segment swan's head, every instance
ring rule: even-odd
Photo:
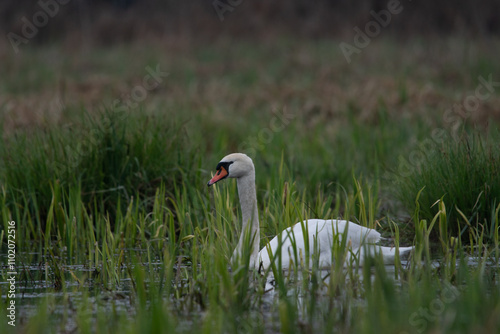
[[[226,156],[219,162],[216,168],[216,173],[213,178],[209,181],[207,185],[210,186],[215,183],[227,177],[232,178],[239,178],[247,175],[254,172],[254,167],[252,159],[245,154],[241,153],[234,153]]]

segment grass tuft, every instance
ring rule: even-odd
[[[79,198],[85,210],[102,215],[109,215],[113,222],[120,211],[124,211],[133,197],[138,205],[151,209],[156,189],[162,182],[167,189],[173,189],[175,185],[180,185],[193,169],[193,157],[186,144],[183,127],[154,115],[147,116],[119,113],[112,110],[107,110],[92,116],[85,114],[86,120],[80,124],[74,124],[65,129],[51,128],[47,132],[23,133],[9,139],[0,146],[0,174],[5,185],[1,196],[13,219],[21,221],[27,216],[36,220],[36,227],[32,227],[32,232],[43,230],[50,233],[51,226],[47,226],[53,219],[61,221],[55,212],[60,203],[73,203],[75,196]]]
[[[400,200],[409,208],[415,210],[414,194],[421,192],[419,198],[419,207],[421,218],[431,221],[438,212],[442,211],[442,206],[445,205],[447,209],[447,218],[439,228],[434,230],[433,234],[436,238],[447,235],[469,239],[470,227],[477,228],[481,225],[484,229],[487,242],[493,242],[496,231],[495,224],[496,209],[500,201],[500,147],[492,141],[486,141],[481,135],[470,135],[457,142],[444,144],[441,148],[436,148],[436,152],[425,163],[420,165],[418,172],[412,177],[402,177],[398,180]],[[441,199],[438,206],[437,199]]]

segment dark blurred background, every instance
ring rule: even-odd
[[[353,34],[353,27],[358,26],[362,29],[366,23],[373,19],[369,11],[377,12],[387,8],[388,0],[318,0],[314,1],[302,0],[231,0],[183,1],[160,0],[2,0],[0,4],[0,28],[5,34],[11,32],[21,35],[25,17],[32,23],[35,16],[44,6],[57,12],[37,34],[35,43],[66,40],[83,41],[97,45],[126,42],[137,39],[182,36],[205,39],[216,38],[223,36],[238,37],[256,37],[271,36],[285,32],[310,37],[341,37]],[[454,1],[438,0],[428,0],[420,1],[402,0],[403,13],[392,16],[390,25],[384,29],[384,34],[390,33],[402,37],[417,35],[461,34],[470,37],[500,34],[500,0],[458,0]],[[39,19],[43,21],[43,14]]]

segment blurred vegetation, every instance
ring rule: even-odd
[[[99,45],[128,42],[139,39],[156,39],[168,36],[180,36],[199,39],[216,38],[221,35],[237,37],[263,37],[284,32],[305,37],[342,37],[354,35],[353,28],[359,26],[364,32],[366,23],[375,20],[371,11],[379,12],[387,9],[390,1],[372,0],[348,1],[323,0],[317,1],[298,0],[290,1],[280,0],[271,2],[263,0],[230,2],[226,0],[181,2],[169,0],[97,0],[95,1],[70,1],[66,4],[58,4],[54,15],[50,15],[49,22],[38,32],[35,43],[52,42],[59,40],[74,40]],[[479,4],[472,0],[462,0],[453,2],[425,0],[416,2],[400,1],[402,12],[391,16],[389,26],[383,28],[386,34],[392,34],[405,38],[412,35],[424,36],[454,33],[464,36],[479,36],[498,35],[500,31],[500,2],[493,0],[484,0]],[[26,0],[4,0],[0,6],[0,30],[22,34],[22,29],[25,22],[20,19],[25,16],[31,23],[34,15],[45,8],[54,8],[54,1],[41,1],[52,5],[43,7],[37,2]]]

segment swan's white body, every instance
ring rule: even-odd
[[[234,153],[223,158],[217,167],[218,173],[208,182],[209,186],[227,177],[236,178],[243,220],[243,227],[238,244],[233,254],[232,261],[242,256],[245,242],[250,242],[250,266],[259,269],[268,269],[274,259],[276,266],[281,265],[281,269],[288,269],[293,265],[305,266],[308,262],[310,267],[317,264],[319,268],[330,268],[335,260],[341,260],[345,263],[362,263],[367,256],[381,255],[385,263],[394,263],[396,249],[392,247],[385,247],[374,244],[381,239],[380,233],[376,231],[345,220],[332,220],[312,219],[300,222],[282,231],[279,235],[274,237],[262,250],[258,250],[260,233],[255,186],[255,172],[252,160],[244,154]],[[348,248],[344,259],[336,259],[336,254],[332,253],[334,249],[338,249],[342,244]],[[400,247],[399,251],[402,256],[410,252],[414,247]],[[281,248],[281,260],[278,255]],[[347,238],[343,243],[343,238]]]
[[[315,260],[318,268],[329,269],[335,260],[341,260],[348,264],[362,264],[366,256],[375,256],[380,253],[385,263],[394,263],[396,248],[384,247],[375,244],[381,239],[380,233],[376,231],[345,220],[332,220],[310,219],[286,229],[280,233],[280,237],[276,236],[258,253],[258,260],[254,265],[266,269],[270,266],[272,259],[269,254],[275,257],[280,248],[279,239],[281,237],[281,269],[287,269],[294,264],[306,265],[306,257],[309,257],[309,267],[315,265]],[[343,252],[334,253],[344,245],[349,248],[343,255],[343,260],[336,257]],[[411,251],[413,247],[403,247],[399,248],[401,254]],[[306,240],[308,240],[308,253],[306,249]],[[344,237],[348,239],[343,243]],[[275,262],[279,261],[276,257]]]

